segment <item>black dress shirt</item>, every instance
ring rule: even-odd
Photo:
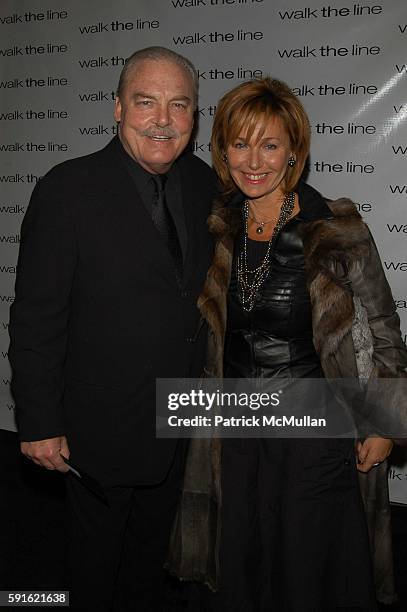
[[[176,161],[166,174],[167,178],[165,192],[167,205],[175,224],[182,252],[184,265],[187,249],[187,234],[185,218],[183,207],[181,180],[179,171]],[[145,208],[151,216],[153,198],[155,193],[155,187],[152,174],[147,171],[128,154],[125,150],[119,139],[117,139],[120,156],[127,170],[135,183],[136,188]]]

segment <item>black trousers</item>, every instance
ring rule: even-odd
[[[376,610],[367,530],[358,483],[352,440],[328,439],[262,439],[224,440],[222,446],[222,521],[220,566],[221,570],[221,589],[216,595],[201,591],[191,606],[191,610],[222,612],[326,612],[333,610]]]
[[[182,482],[185,450],[184,444],[180,441],[173,462],[164,481],[158,485],[138,487],[112,487],[104,489],[111,507],[105,505],[72,476],[67,475],[67,488],[70,511],[70,569],[71,575],[70,598],[70,609],[75,611],[122,612],[160,612],[163,608],[165,574],[163,566],[166,557],[169,537]]]

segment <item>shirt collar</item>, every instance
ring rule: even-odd
[[[150,180],[154,175],[146,170],[137,162],[129,155],[123,146],[119,138],[117,136],[118,145],[118,149],[122,160],[131,175],[135,181],[140,191],[141,192],[145,190]],[[168,178],[176,173],[176,162],[174,162],[170,169],[166,174]]]
[[[326,199],[315,189],[303,181],[300,181],[296,190],[299,196],[300,218],[305,221],[312,221],[322,219],[332,218],[333,216],[331,211],[327,204]]]

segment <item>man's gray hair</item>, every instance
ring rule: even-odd
[[[154,60],[158,61],[162,60],[176,64],[183,68],[191,80],[193,85],[194,95],[194,104],[197,105],[198,97],[198,73],[191,61],[185,57],[167,48],[159,46],[152,46],[137,51],[128,58],[121,72],[117,89],[117,97],[121,97],[130,73],[136,68],[138,64],[145,60]]]

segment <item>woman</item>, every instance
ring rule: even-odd
[[[254,378],[338,378],[401,375],[407,366],[407,353],[401,339],[398,316],[372,239],[354,205],[346,199],[329,202],[300,180],[309,151],[310,125],[300,101],[283,82],[267,78],[243,83],[224,95],[217,108],[212,135],[213,163],[224,190],[208,221],[216,240],[215,254],[198,307],[209,324],[208,377]],[[172,542],[169,568],[181,577],[203,581],[218,592],[207,597],[203,609],[228,611],[261,612],[279,610],[324,612],[337,607],[374,611],[375,607],[368,540],[356,469],[365,473],[375,469],[385,483],[385,461],[394,443],[389,439],[374,437],[358,442],[356,457],[353,439],[283,439],[195,440],[191,443],[181,507]]]

